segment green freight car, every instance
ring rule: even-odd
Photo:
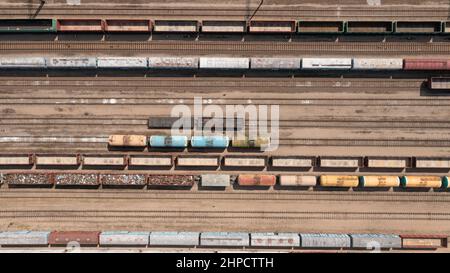
[[[57,19],[0,19],[0,32],[17,33],[26,33],[31,32],[35,33],[39,32],[46,33],[53,33],[57,31],[56,27],[57,25]]]

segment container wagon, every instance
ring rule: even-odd
[[[198,32],[199,30],[199,25],[197,21],[191,21],[185,20],[178,21],[156,20],[154,24],[154,28],[153,31],[158,32]]]
[[[106,231],[99,234],[99,242],[100,246],[142,246],[144,247],[149,245],[150,232],[141,232],[119,231]]]
[[[316,186],[317,182],[317,180],[316,176],[312,176],[294,175],[280,175],[279,178],[279,182],[281,186],[296,186],[307,187]]]
[[[57,31],[57,23],[56,19],[0,19],[0,32],[7,32],[26,33],[31,32],[35,33],[39,32],[48,33],[53,33]]]
[[[288,58],[278,58],[258,57],[254,57],[250,59],[251,69],[266,70],[295,70],[300,69],[301,65],[301,59],[292,57]]]
[[[296,22],[294,21],[250,21],[249,26],[249,32],[252,33],[292,33],[296,31]]]
[[[196,156],[185,155],[181,156],[177,156],[177,166],[184,167],[217,167],[219,166],[220,158],[219,156]]]
[[[231,179],[230,175],[224,174],[205,174],[201,175],[201,186],[206,187],[226,187],[230,186],[230,179]]]
[[[448,236],[446,235],[431,235],[409,234],[402,234],[400,236],[402,240],[402,248],[421,249],[429,249],[446,248],[447,246]]]
[[[346,32],[350,34],[389,34],[394,32],[394,23],[389,21],[348,21],[347,24],[347,28]]]
[[[100,182],[102,185],[111,186],[142,186],[146,185],[147,181],[147,176],[144,174],[100,174]]]
[[[188,140],[186,136],[161,136],[155,135],[150,137],[149,142],[150,147],[159,148],[184,148],[188,146]]]
[[[173,186],[180,187],[191,187],[195,184],[195,180],[194,176],[190,175],[149,175],[148,178],[148,186],[158,186],[169,187]]]
[[[397,235],[387,234],[349,234],[352,240],[352,247],[355,248],[374,249],[372,248],[391,249],[400,249],[402,246],[401,238]]]
[[[450,88],[450,78],[448,77],[432,77],[428,79],[428,87],[433,90],[449,90]]]
[[[359,177],[360,181],[360,186],[363,187],[399,187],[400,185],[400,178],[397,176],[361,176]]]
[[[271,165],[274,167],[296,168],[310,168],[314,166],[315,164],[315,158],[313,157],[290,157],[272,156],[271,159]]]
[[[246,137],[247,138],[243,138],[233,139],[232,142],[232,147],[237,148],[259,148],[266,147],[270,146],[270,137],[258,137],[255,139],[250,139]]]
[[[99,236],[100,232],[94,231],[51,231],[49,238],[49,245],[57,246],[60,245],[67,245],[70,243],[75,242],[80,245],[93,246],[97,246],[99,243]]]
[[[199,58],[197,57],[175,57],[166,56],[162,57],[149,57],[148,60],[148,68],[153,69],[198,69],[199,67]]]
[[[414,167],[417,168],[443,168],[450,169],[450,158],[430,158],[418,157],[414,159],[415,163]]]
[[[450,60],[446,59],[404,59],[404,70],[450,70]]]
[[[358,70],[402,70],[403,68],[403,59],[401,58],[354,58],[353,61],[353,69]]]
[[[250,62],[249,58],[237,57],[200,57],[199,62],[199,68],[202,69],[235,69],[240,70],[245,69],[249,69]]]
[[[63,68],[68,69],[93,69],[97,68],[97,59],[94,57],[51,57],[53,58],[48,58],[46,62],[48,68],[52,68],[59,69]]]
[[[134,155],[130,155],[129,158],[129,166],[132,167],[168,167],[173,165],[173,160],[172,156],[167,156],[163,155],[159,156],[152,156]]]
[[[194,247],[200,245],[200,232],[151,232],[150,235],[150,243],[149,241],[150,246],[189,246]]]
[[[121,146],[130,147],[146,147],[147,145],[147,137],[144,135],[110,135],[108,141],[109,146],[116,147],[123,147]]]
[[[105,22],[104,27],[105,25],[105,31],[110,32],[151,32],[152,28],[152,25],[150,20],[143,20],[135,19],[131,20],[111,19],[106,19]]]
[[[83,166],[105,166],[120,167],[124,167],[127,163],[126,156],[118,155],[117,156],[111,155],[112,156],[102,155],[97,156],[93,155],[83,155]]]
[[[97,67],[101,69],[146,69],[148,65],[147,62],[147,58],[143,57],[98,57],[97,60]]]
[[[345,23],[341,21],[325,21],[321,22],[313,21],[298,21],[298,28],[297,32],[299,33],[310,34],[334,34],[343,33],[345,30]]]
[[[54,175],[54,177],[55,185],[60,186],[98,186],[100,185],[99,176],[96,174],[90,174],[70,173],[59,173]]]
[[[348,175],[321,175],[319,180],[320,182],[320,186],[325,187],[357,187],[359,184],[359,180],[358,176]]]
[[[448,186],[448,182],[446,178],[442,179],[441,177],[437,176],[402,176],[400,182],[401,180],[401,185],[406,188],[438,188],[442,187],[447,188]]]
[[[264,168],[266,165],[267,158],[263,156],[240,156],[242,157],[234,156],[225,156],[224,161],[224,166],[228,167],[243,168]]]
[[[100,32],[104,31],[104,21],[100,19],[58,19],[57,22],[57,31],[60,32]]]
[[[250,233],[250,246],[259,247],[268,247],[272,248],[281,247],[289,247],[293,248],[296,247],[300,247],[300,238],[298,234],[294,233]]]
[[[302,69],[306,69],[317,70],[315,69],[324,70],[347,70],[352,68],[352,59],[350,58],[303,58],[302,61]]]
[[[349,235],[345,234],[332,234],[310,233],[300,233],[299,235],[301,239],[301,248],[336,248],[338,249],[343,248],[351,248],[351,239]]]
[[[47,67],[46,64],[46,59],[43,57],[34,57],[28,56],[30,57],[4,57],[0,58],[0,69],[6,68],[8,69],[12,68],[13,69],[44,69]]]
[[[266,187],[273,186],[276,184],[276,176],[272,175],[268,175],[248,174],[243,174],[238,176],[238,184],[241,186],[262,186]]]
[[[246,247],[250,246],[249,233],[233,232],[204,232],[200,234],[200,246],[225,247]]]
[[[440,21],[430,22],[416,22],[402,21],[398,21],[395,25],[395,32],[399,34],[429,34],[440,33],[441,31],[442,24]]]
[[[48,246],[50,232],[46,231],[8,231],[6,232],[0,232],[0,244],[3,248],[3,246]]]
[[[228,147],[229,145],[229,137],[227,136],[192,136],[191,139],[191,146],[195,148],[216,148],[223,149]]]
[[[202,21],[202,32],[207,33],[215,32],[216,33],[242,33],[246,32],[246,30],[247,26],[246,21],[213,21],[205,20],[207,21]]]

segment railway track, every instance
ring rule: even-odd
[[[162,41],[152,41],[148,42],[136,41],[131,42],[115,41],[87,41],[83,42],[75,41],[23,41],[17,42],[14,41],[10,42],[0,42],[0,51],[7,53],[17,51],[23,53],[27,51],[38,51],[43,53],[52,52],[67,52],[72,51],[91,52],[98,51],[107,52],[134,51],[134,53],[143,52],[179,54],[206,54],[231,53],[239,55],[243,55],[251,53],[257,53],[277,55],[294,54],[303,54],[309,55],[315,52],[320,52],[320,54],[339,55],[344,55],[348,56],[351,53],[369,55],[373,54],[382,55],[403,55],[407,56],[428,54],[449,55],[450,49],[450,43],[427,43],[405,42],[360,42],[356,43],[344,42],[339,43],[333,42],[275,42],[271,41],[263,42],[243,42],[229,41],[225,42],[217,41],[178,41],[174,42]]]
[[[201,211],[183,210],[135,210],[131,211],[109,210],[0,210],[0,219],[42,219],[59,221],[59,219],[67,218],[73,220],[106,218],[110,220],[139,219],[143,220],[147,219],[170,220],[176,219],[181,220],[204,220],[208,219],[221,220],[244,220],[248,221],[277,220],[295,221],[304,220],[378,220],[431,221],[450,221],[450,213],[437,213],[429,212],[425,213],[415,212],[351,212],[331,211],[327,212],[315,211],[254,211],[250,210],[232,211],[209,211],[205,210]]]
[[[372,7],[329,6],[315,7],[308,6],[302,7],[278,7],[262,6],[254,17],[253,20],[274,19],[278,19],[282,16],[284,20],[297,20],[301,18],[310,20],[325,19],[364,19],[368,20],[396,18],[417,20],[424,19],[446,20],[448,16],[448,6],[438,6],[429,8],[420,6],[408,6],[406,9],[404,6]],[[205,18],[214,19],[221,18],[247,20],[250,14],[247,7],[225,8],[177,7],[165,8],[153,7],[146,5],[123,6],[119,4],[115,7],[94,5],[64,7],[56,5],[48,4],[40,12],[37,18],[78,16],[83,15],[83,18],[96,18],[108,16],[108,18],[114,18],[127,16],[135,18],[141,16],[152,16],[152,19],[182,18],[201,19]],[[39,5],[28,4],[22,7],[16,6],[2,6],[0,10],[0,16],[30,17],[30,10],[37,9]]]

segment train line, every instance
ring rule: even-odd
[[[318,7],[305,6],[303,7],[272,7],[262,6],[254,17],[255,20],[272,19],[279,19],[281,16],[285,19],[294,20],[299,18],[312,20],[338,18],[359,19],[374,20],[394,18],[418,20],[419,19],[427,19],[444,20],[448,18],[448,6],[438,6],[430,8],[409,6],[407,9],[403,6],[373,7],[328,6]],[[173,7],[169,8],[153,7],[137,5],[132,7],[128,6],[122,6],[114,7],[90,5],[85,7],[79,6],[64,7],[48,4],[40,12],[38,18],[46,18],[50,16],[83,16],[83,18],[95,18],[108,16],[108,18],[127,17],[151,16],[155,19],[180,18],[191,18],[195,19],[204,18],[214,19],[221,18],[245,20],[250,16],[248,8],[242,7],[228,8]],[[26,7],[10,6],[2,6],[0,13],[0,17],[24,17],[26,18],[30,16],[30,9],[37,9],[39,5],[28,5],[27,3]],[[95,9],[95,13],[91,12]]]
[[[264,42],[208,41],[178,41],[174,42],[164,41],[135,41],[131,42],[125,41],[24,41],[17,42],[13,41],[4,42],[3,40],[0,44],[0,50],[6,53],[17,51],[23,53],[28,51],[51,52],[70,52],[74,51],[89,52],[98,51],[107,52],[134,51],[135,55],[138,51],[155,53],[186,54],[194,54],[199,55],[207,53],[209,54],[230,53],[241,55],[248,53],[257,53],[277,55],[292,54],[301,54],[306,55],[318,52],[321,54],[338,55],[358,54],[369,55],[402,55],[406,56],[432,54],[441,55],[448,55],[450,51],[450,44],[446,43],[391,42],[360,42],[356,43],[346,42],[280,42],[268,41]]]
[[[259,211],[247,210],[231,211],[227,210],[221,211],[210,211],[204,210],[200,211],[186,210],[138,210],[131,211],[127,210],[123,211],[119,210],[0,210],[0,219],[34,219],[57,220],[67,218],[73,220],[106,218],[112,220],[136,219],[181,220],[198,220],[202,219],[229,220],[241,220],[252,221],[256,220],[260,221],[265,220],[288,220],[290,221],[309,220],[378,220],[431,221],[450,221],[450,213],[444,213],[428,212],[424,213],[416,212],[375,212],[367,211],[355,212],[351,211],[347,212],[335,211],[324,212],[318,211]]]

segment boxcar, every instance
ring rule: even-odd
[[[114,146],[118,147],[122,146],[133,147],[146,147],[147,145],[147,137],[144,135],[110,135],[109,138],[108,143],[110,146]]]
[[[54,178],[52,175],[44,173],[5,173],[7,174],[3,174],[3,180],[6,184],[11,185],[21,185],[40,186],[44,186],[53,185],[54,183]]]
[[[320,185],[324,187],[357,187],[359,184],[359,180],[358,176],[348,175],[321,175],[320,178]]]
[[[224,174],[205,174],[201,175],[201,185],[205,187],[226,187],[230,186],[230,175]]]
[[[83,158],[83,165],[86,166],[125,166],[127,162],[126,160],[126,156],[116,155],[107,156],[103,155],[96,156],[94,155],[84,155]]]
[[[437,90],[446,90],[450,89],[450,78],[448,77],[432,77],[428,79],[428,86],[430,89]]]
[[[403,68],[403,59],[401,58],[354,58],[353,61],[353,69],[358,70],[402,70]]]
[[[199,65],[200,69],[249,69],[249,65],[250,63],[249,58],[237,57],[200,57],[199,61]]]
[[[397,21],[395,27],[395,32],[401,34],[403,33],[424,34],[438,33],[441,32],[442,23],[440,21],[430,22],[420,22]]]
[[[144,174],[100,174],[100,182],[102,185],[117,186],[141,186],[146,185],[147,181],[147,176]]]
[[[450,70],[450,60],[448,59],[404,59],[404,70]]]
[[[279,58],[259,57],[252,57],[250,60],[251,69],[274,70],[293,70],[300,69],[301,65],[301,60],[300,58],[288,57]]]
[[[316,176],[312,176],[294,175],[280,175],[279,180],[280,185],[283,186],[306,186],[304,187],[316,186],[317,182],[317,180]]]
[[[149,242],[150,232],[140,232],[118,231],[108,231],[104,232],[101,232],[99,236],[99,242],[100,246],[148,246]]]
[[[233,232],[204,232],[200,234],[200,245],[203,246],[227,247],[244,247],[250,245],[249,238],[249,233]]]
[[[18,69],[22,68],[27,69],[45,69],[46,67],[46,59],[43,57],[4,57],[0,58],[0,69],[3,68],[11,68]]]
[[[352,68],[352,59],[350,58],[303,58],[302,61],[302,69],[320,69],[341,70],[347,70]]]
[[[268,147],[270,144],[270,137],[258,137],[255,139],[243,138],[233,139],[232,142],[232,147],[239,148],[255,148]]]
[[[151,69],[198,69],[199,67],[199,58],[197,57],[174,57],[165,56],[161,57],[149,57],[148,60],[148,67]]]
[[[92,69],[97,67],[97,59],[94,57],[52,57],[47,59],[47,67],[50,68],[66,68],[79,69],[88,68]]]
[[[276,176],[274,175],[269,175],[249,174],[242,174],[238,176],[238,184],[241,186],[274,186],[276,183]]]
[[[398,187],[400,184],[400,178],[397,176],[360,176],[360,186],[363,187]]]
[[[227,136],[192,136],[191,139],[191,146],[195,148],[221,148],[219,149],[227,148],[229,145],[229,137]]]
[[[300,247],[300,238],[298,234],[294,233],[250,233],[251,242],[250,240],[250,246],[261,247]]]
[[[296,22],[294,21],[251,21],[249,24],[249,32],[252,33],[290,33],[295,32],[296,28]]]
[[[69,173],[59,173],[54,175],[54,180],[56,185],[67,186],[97,186],[100,184],[99,180],[99,176],[96,174],[91,174]]]
[[[222,33],[241,33],[246,32],[246,21],[219,21],[213,20],[215,21],[211,21],[205,20],[207,21],[202,21],[202,32],[206,32],[207,33],[211,32]]]
[[[184,148],[188,146],[188,138],[185,136],[164,136],[154,135],[150,137],[149,142],[150,147],[158,147],[177,148]]]
[[[388,34],[393,32],[394,30],[394,23],[389,21],[348,21],[347,24],[347,33],[354,34]]]
[[[164,186],[171,187],[169,186],[186,187],[191,187],[195,184],[195,180],[194,176],[190,175],[153,175],[153,174],[148,176],[148,185],[151,186]]]
[[[0,32],[16,32],[20,33],[29,32],[47,32],[51,33],[56,32],[57,28],[57,24],[56,19],[0,19]]]
[[[350,234],[352,241],[352,247],[355,248],[374,249],[372,248],[390,249],[388,248],[400,249],[402,246],[401,238],[397,235],[387,234]]]
[[[151,21],[149,20],[144,20],[134,19],[130,20],[112,19],[109,19],[105,20],[105,31],[110,32],[150,32],[151,30]]]
[[[75,242],[81,245],[88,245],[95,246],[99,244],[99,236],[100,232],[94,231],[96,232],[88,231],[54,231],[50,233],[49,240],[49,245],[66,245],[72,242]]]
[[[104,29],[104,21],[100,19],[58,19],[57,24],[57,31],[62,32],[102,32]]]
[[[147,58],[143,57],[98,57],[97,60],[97,67],[100,68],[105,68],[126,69],[140,69],[147,68]]]
[[[415,159],[415,167],[418,168],[450,168],[450,158],[428,158],[418,157],[416,158]]]
[[[178,156],[177,159],[177,166],[192,167],[218,167],[219,165],[219,157],[217,156],[210,156],[204,155],[206,156],[201,156],[193,155],[195,156],[188,155],[184,155],[182,156]]]
[[[178,21],[158,20],[156,20],[154,24],[154,29],[152,29],[156,32],[198,32],[199,28],[199,25],[197,21],[182,20]]]
[[[299,235],[301,239],[301,247],[304,248],[351,248],[351,237],[346,234],[331,234],[309,233],[300,233]]]
[[[198,232],[150,232],[150,246],[199,246],[200,242],[199,243],[200,233]]]
[[[321,22],[313,21],[299,21],[298,24],[298,32],[301,33],[322,34],[343,33],[345,29],[344,22],[340,21],[325,21]]]
[[[420,187],[429,188],[439,188],[443,186],[448,188],[448,183],[446,179],[443,179],[441,177],[437,176],[403,176],[400,181],[402,186],[408,188],[422,188]],[[443,183],[443,180],[444,180],[445,183]]]
[[[46,231],[9,231],[7,232],[0,232],[0,245],[3,246],[47,246],[50,232]]]
[[[313,166],[314,166],[315,157],[290,157],[272,156],[271,159],[271,165],[274,167],[298,168],[309,168]]]
[[[168,156],[161,155],[161,156],[154,155],[156,156],[133,155],[130,155],[129,160],[129,166],[138,167],[136,166],[145,167],[152,167],[156,166],[165,167],[172,166],[173,164],[172,156],[168,155]]]

